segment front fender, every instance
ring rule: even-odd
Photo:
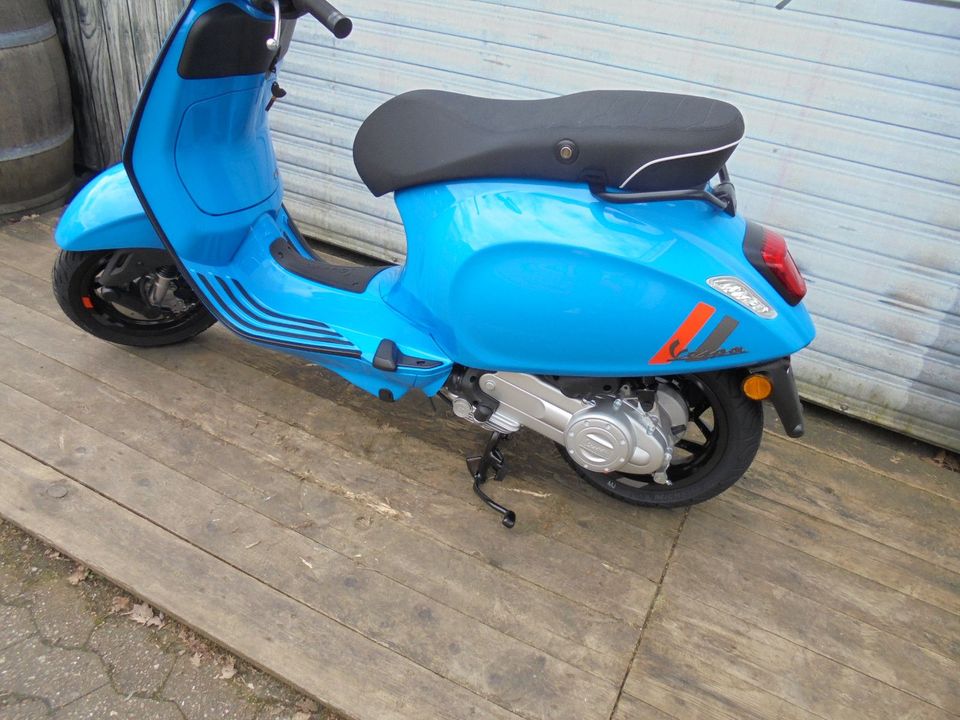
[[[149,221],[122,165],[115,165],[102,173],[84,187],[69,205],[62,216],[55,233],[56,242],[63,250],[78,251],[138,248],[165,249]]]

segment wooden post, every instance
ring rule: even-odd
[[[161,45],[184,3],[183,0],[48,0],[66,55],[71,80],[76,120],[79,163],[91,169],[101,170],[119,161],[125,132],[141,89]]]

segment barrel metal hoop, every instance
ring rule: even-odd
[[[41,196],[9,203],[0,203],[0,220],[14,218],[30,213],[42,212],[47,209],[51,209],[63,204],[63,200],[67,197],[74,188],[75,181],[72,177],[65,185]]]
[[[53,136],[36,142],[24,145],[20,145],[10,148],[4,148],[0,147],[0,162],[5,162],[20,159],[26,157],[38,155],[56,148],[62,145],[71,139],[74,132],[74,127],[71,119],[67,126],[62,130]]]
[[[42,42],[57,35],[56,27],[53,20],[49,20],[38,26],[19,30],[0,33],[0,50],[34,44]]]

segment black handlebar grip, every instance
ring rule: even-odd
[[[299,11],[304,11],[310,14],[320,22],[336,37],[340,39],[346,38],[352,31],[352,21],[341,13],[326,0],[294,0],[294,7]]]

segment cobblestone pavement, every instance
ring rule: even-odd
[[[0,519],[0,720],[211,720],[223,718],[246,720],[341,720],[336,716],[269,676],[236,659],[107,582]]]

